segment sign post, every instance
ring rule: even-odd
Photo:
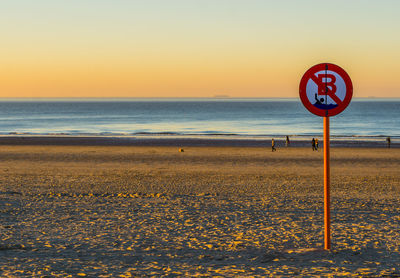
[[[327,251],[331,249],[330,221],[330,134],[329,117],[337,115],[347,108],[352,98],[353,89],[351,80],[349,76],[343,69],[336,65],[328,63],[321,63],[310,68],[303,76],[300,83],[299,90],[300,98],[304,106],[312,113],[318,116],[324,117],[324,130],[323,134],[324,148],[324,247]]]
[[[329,117],[324,117],[324,139],[323,137],[324,143],[324,228],[325,226],[324,233],[324,248],[328,250],[331,248],[330,225],[330,138]]]

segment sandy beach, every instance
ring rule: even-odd
[[[310,147],[280,147],[273,154],[269,147],[187,146],[131,146],[56,145],[42,144],[1,145],[0,150],[0,277],[60,277],[203,276],[213,275],[222,277],[337,276],[400,277],[400,169],[400,148],[332,148],[332,251],[323,251],[323,150],[313,152]],[[178,147],[182,147],[185,152],[178,152]]]

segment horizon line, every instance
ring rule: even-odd
[[[222,99],[277,99],[296,99],[299,97],[218,97],[212,96],[210,97],[0,97],[0,100],[13,99]],[[398,97],[380,97],[371,96],[367,97],[353,97],[353,99],[395,99],[400,98],[400,96]]]

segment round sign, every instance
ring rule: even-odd
[[[326,117],[334,116],[342,112],[349,104],[352,98],[353,88],[351,80],[348,74],[340,67],[336,65],[328,63],[321,63],[310,68],[303,76],[300,83],[299,90],[300,98],[304,106],[312,113],[319,116]]]

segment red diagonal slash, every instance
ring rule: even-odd
[[[335,76],[331,74],[325,75],[327,74],[319,74],[318,77],[313,74],[311,74],[311,79],[317,84],[318,88],[318,95],[327,95],[332,98],[333,101],[338,105],[342,104],[342,100],[338,97],[336,95],[336,85],[335,87],[334,83],[336,80]],[[331,78],[331,82],[325,83],[321,80],[326,76]],[[328,86],[332,86],[332,90],[328,88]]]

